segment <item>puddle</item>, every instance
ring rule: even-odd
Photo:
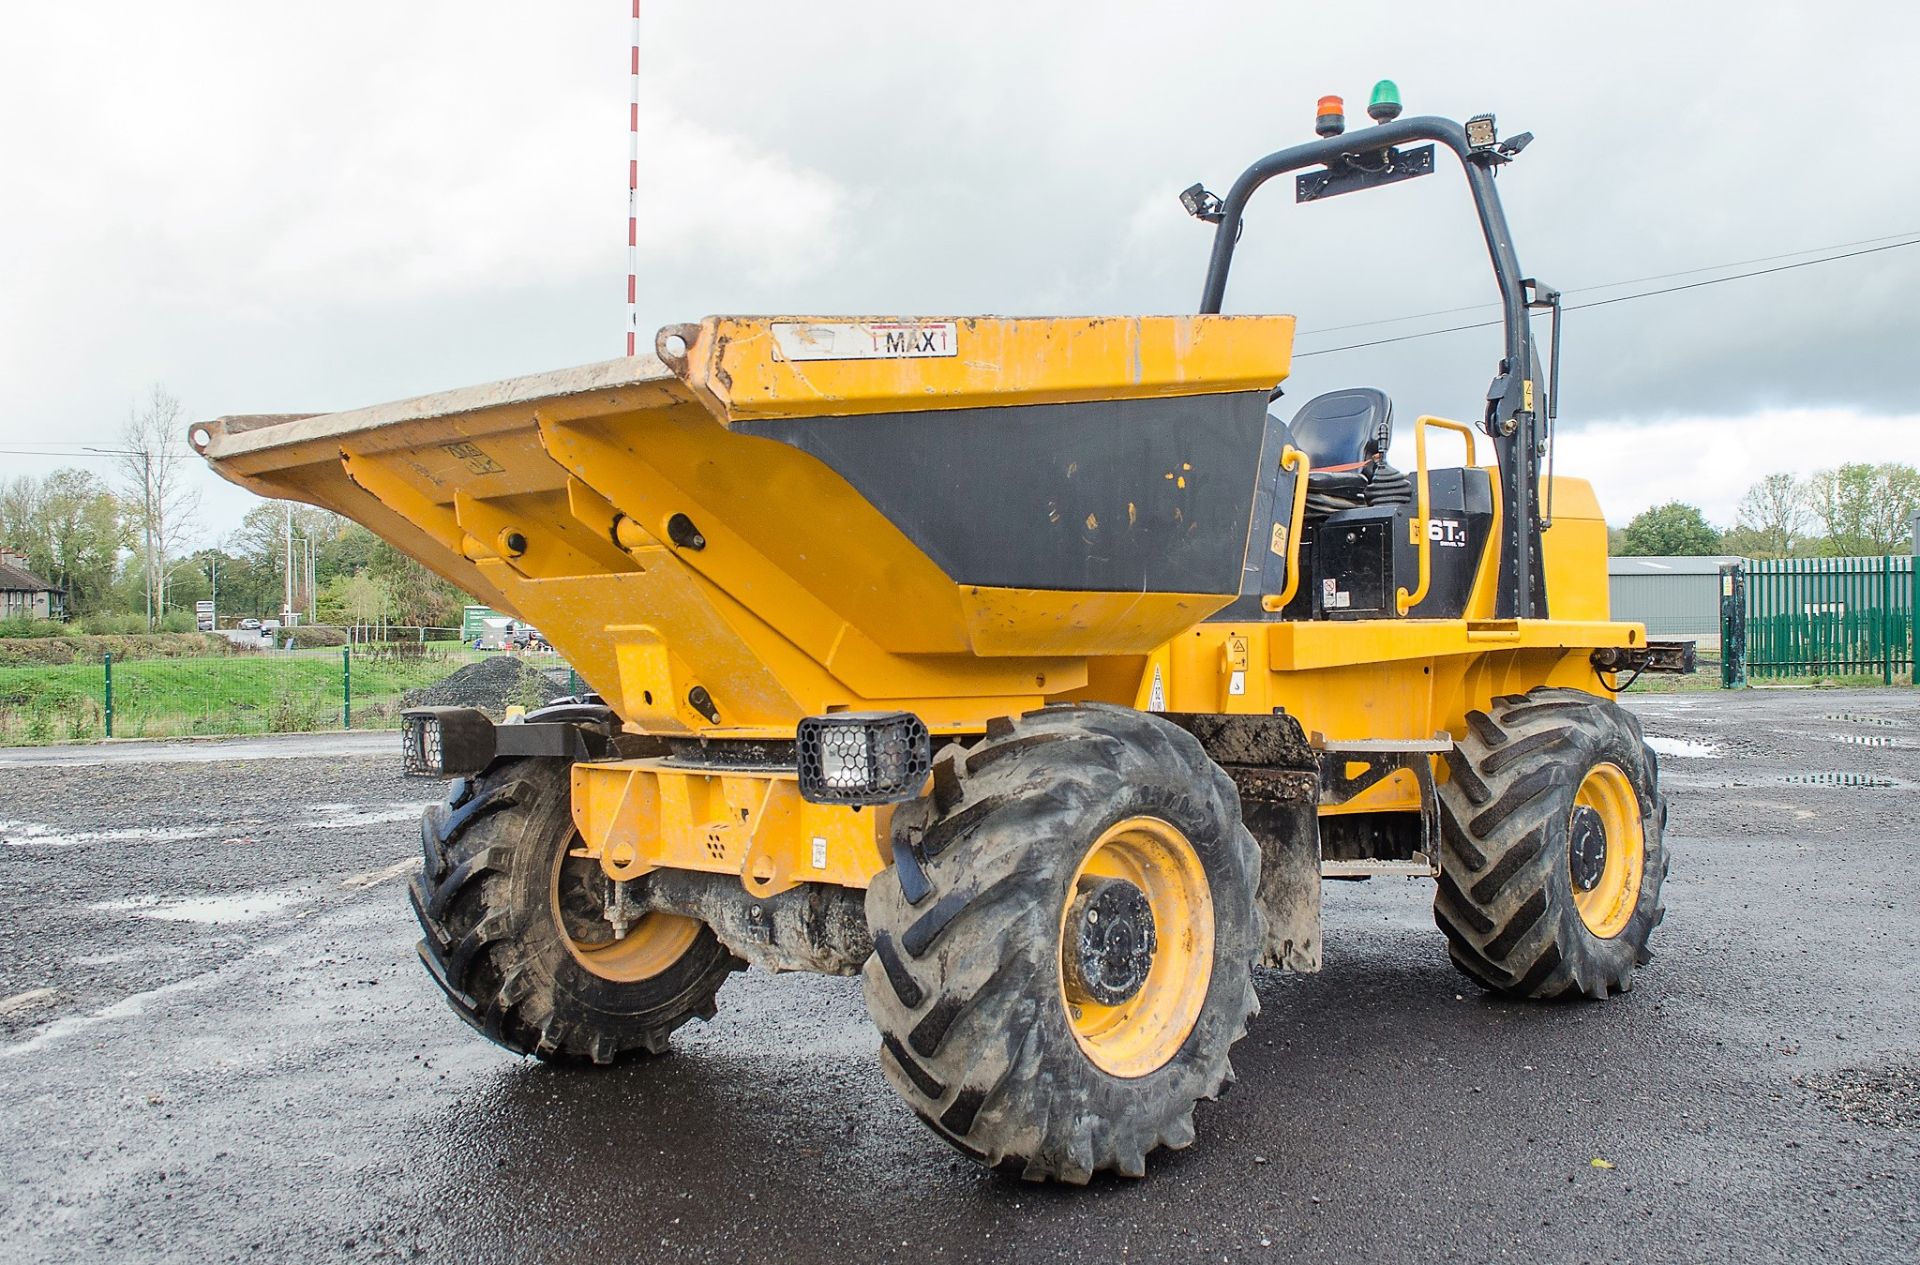
[[[29,821],[0,819],[0,845],[12,847],[67,847],[99,843],[165,843],[209,837],[218,832],[213,829],[200,827],[169,827],[129,828],[100,831],[71,832]]]
[[[266,891],[211,897],[166,900],[153,896],[137,897],[91,904],[87,908],[98,912],[130,913],[143,918],[165,921],[198,923],[211,925],[256,921],[300,903],[301,899],[297,893]]]
[[[1903,727],[1901,722],[1887,717],[1850,713],[1825,714],[1820,719],[1830,721],[1836,721],[1892,728]]]
[[[1655,736],[1648,736],[1646,740],[1647,745],[1660,756],[1681,758],[1714,759],[1720,758],[1719,747],[1715,744],[1684,739]]]
[[[1875,789],[1888,789],[1898,785],[1895,779],[1857,772],[1817,772],[1804,774],[1787,775],[1777,780],[1782,784]]]
[[[341,829],[418,820],[424,810],[425,804],[392,802],[384,805],[364,806],[346,803],[319,804],[311,806],[310,811],[327,814],[304,824],[317,829]]]

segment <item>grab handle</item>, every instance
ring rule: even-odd
[[[1410,521],[1411,542],[1417,550],[1417,588],[1411,593],[1403,587],[1396,589],[1396,611],[1402,616],[1427,599],[1431,585],[1430,492],[1426,444],[1427,427],[1433,426],[1457,432],[1465,438],[1467,449],[1467,464],[1469,468],[1477,466],[1475,438],[1471,428],[1460,422],[1424,414],[1416,421],[1416,516]]]
[[[1300,576],[1298,563],[1299,543],[1304,521],[1305,503],[1311,467],[1310,457],[1303,451],[1289,444],[1284,447],[1280,460],[1281,469],[1296,470],[1286,553],[1286,582],[1280,594],[1262,596],[1262,609],[1267,612],[1280,612],[1291,602],[1298,591]]]

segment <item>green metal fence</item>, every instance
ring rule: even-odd
[[[103,738],[149,738],[397,727],[403,693],[441,680],[478,656],[466,652],[448,653],[411,643],[195,657],[116,660],[61,664],[0,664],[0,747]]]
[[[1740,565],[1745,581],[1746,652],[1745,675],[1749,678],[1835,677],[1876,677],[1889,684],[1914,672],[1915,558],[1896,556],[1742,561]]]

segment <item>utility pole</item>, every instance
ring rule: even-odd
[[[294,587],[293,574],[292,517],[291,502],[285,502],[284,535],[285,562],[284,569],[284,591],[282,617],[283,624],[290,624],[293,610],[293,599]]]
[[[152,498],[152,455],[150,451],[142,451],[143,461],[143,521],[145,542],[146,610],[149,632],[155,627],[155,611],[156,565],[154,549]]]
[[[628,260],[625,354],[629,357],[635,356],[638,330],[637,287],[638,252],[637,235],[637,173],[639,146],[640,67],[640,44],[641,22],[640,0],[633,0],[630,75],[629,137]]]

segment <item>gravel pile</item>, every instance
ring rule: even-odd
[[[566,689],[552,680],[547,674],[514,656],[502,654],[464,667],[438,683],[405,693],[402,700],[405,707],[470,707],[482,709],[499,719],[512,704],[532,708],[566,695]]]

